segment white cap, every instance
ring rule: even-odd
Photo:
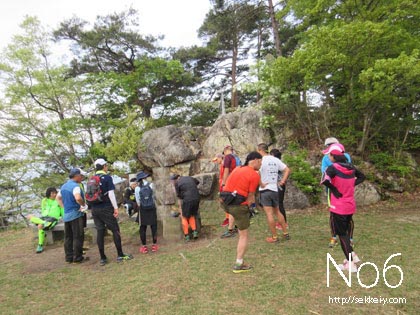
[[[324,143],[326,145],[324,146],[330,145],[335,143],[339,143],[339,142],[336,138],[332,137],[330,137],[326,139]]]
[[[95,166],[99,164],[99,165],[103,166],[103,165],[107,164],[107,161],[102,158],[98,159],[94,162],[94,164]]]

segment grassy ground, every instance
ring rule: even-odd
[[[254,265],[254,269],[251,273],[235,274],[230,271],[235,258],[237,238],[223,240],[218,237],[224,229],[218,227],[223,215],[219,213],[202,212],[204,230],[201,240],[188,244],[170,244],[162,242],[159,253],[138,254],[138,234],[135,224],[129,221],[122,222],[124,252],[132,252],[136,259],[120,264],[115,263],[115,250],[108,236],[106,254],[113,259],[105,268],[98,265],[99,258],[95,245],[87,252],[91,260],[81,265],[65,265],[62,242],[49,246],[45,252],[39,255],[35,254],[35,243],[33,230],[8,231],[0,234],[0,314],[169,314],[173,315],[190,314],[357,314],[418,314],[420,307],[420,260],[419,256],[420,196],[414,195],[360,209],[355,217],[356,250],[363,262],[370,262],[378,265],[379,275],[378,285],[367,290],[358,284],[357,277],[353,275],[352,288],[348,287],[335,270],[331,268],[330,287],[327,287],[326,269],[328,252],[339,264],[344,257],[340,248],[328,249],[328,214],[323,205],[306,211],[288,213],[292,240],[270,245],[263,240],[268,234],[264,213],[259,215],[251,227],[251,239],[246,261]],[[404,274],[403,282],[398,288],[392,289],[386,286],[382,277],[383,265],[387,258],[394,253],[402,253],[388,263],[400,266]],[[369,285],[375,282],[376,272],[372,265],[363,267],[360,277],[362,283]],[[366,298],[405,298],[407,303],[389,304],[368,304]],[[333,298],[354,297],[363,299],[363,303],[341,305],[332,303]],[[386,279],[393,286],[400,281],[400,274],[396,268],[386,271]]]

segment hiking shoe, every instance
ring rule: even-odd
[[[197,239],[198,237],[198,231],[193,231],[193,239]]]
[[[100,264],[99,262],[100,266],[105,266],[108,262],[107,258],[103,258],[105,259],[100,259]]]
[[[191,240],[189,235],[185,235],[184,241],[187,242],[189,242]]]
[[[290,240],[290,236],[287,232],[287,234],[283,234],[283,238],[286,240]]]
[[[279,242],[279,241],[278,237],[267,237],[266,240],[266,242],[271,243],[275,243]]]
[[[148,247],[145,245],[144,245],[140,247],[139,250],[140,253],[147,254],[148,252]]]
[[[37,252],[38,254],[43,252],[43,246],[42,245],[38,245],[36,250],[36,254]]]
[[[153,244],[151,247],[151,251],[153,252],[157,252],[158,250],[158,245],[157,244]]]
[[[89,261],[89,257],[87,257],[81,256],[83,257],[79,260],[75,260],[74,259],[73,264],[79,264],[83,263],[87,261]]]
[[[336,246],[337,245],[337,241],[335,237],[331,237],[330,240],[329,244],[329,248],[332,248]]]
[[[223,227],[225,227],[229,225],[229,219],[227,218],[225,218],[221,225]]]
[[[254,268],[250,265],[248,265],[244,263],[240,264],[242,265],[235,264],[232,271],[235,273],[239,273],[251,271]]]
[[[235,234],[235,230],[228,230],[220,236],[222,237],[220,238],[227,238],[235,236],[236,232]]]
[[[127,261],[133,259],[133,256],[129,254],[123,254],[123,256],[121,256],[117,257],[117,263],[124,262],[122,261]]]
[[[347,261],[342,264],[340,264],[337,266],[341,269],[340,270],[344,271],[348,271],[350,268],[351,266],[351,272],[354,273],[358,271],[358,269],[355,263],[353,261],[351,264]]]

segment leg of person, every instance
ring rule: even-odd
[[[346,215],[339,215],[332,212],[333,216],[332,223],[335,231],[339,238],[341,246],[343,252],[345,257],[344,263],[339,265],[340,269],[347,270],[351,269],[351,272],[357,272],[357,267],[353,261],[351,263],[347,260],[349,259],[353,260],[352,255],[353,250],[350,244],[350,240],[348,232],[349,226],[349,222],[352,216]]]
[[[128,260],[132,260],[133,256],[129,254],[124,254],[122,248],[121,234],[117,219],[114,216],[114,211],[111,207],[106,209],[102,209],[103,213],[102,217],[104,221],[106,227],[112,232],[114,244],[116,248],[118,257],[117,258],[117,262],[122,262]]]
[[[266,240],[266,241],[270,243],[274,243],[279,241],[278,239],[277,232],[275,226],[274,216],[273,214],[274,210],[273,207],[264,206],[263,208],[266,214],[267,221],[269,229],[272,235],[271,237],[267,237]]]
[[[72,221],[71,221],[73,233],[73,239],[74,255],[75,257],[73,262],[76,263],[80,263],[89,260],[85,257],[83,257],[83,252],[84,230],[84,217],[82,216]]]
[[[103,266],[107,263],[107,258],[105,254],[104,248],[105,228],[105,224],[101,217],[101,209],[92,209],[92,215],[97,231],[97,240],[96,240],[100,257],[100,265]]]
[[[333,221],[332,213],[330,213],[330,219],[329,217],[331,236],[329,244],[329,248],[332,248],[337,245],[337,236],[335,230],[334,231],[333,226],[332,219]]]
[[[147,226],[145,225],[140,225],[139,231],[140,235],[140,237],[142,245],[139,250],[139,252],[144,254],[148,253],[148,249],[146,245],[146,234]]]
[[[189,230],[189,223],[188,218],[187,218],[182,215],[181,214],[182,230],[183,228],[184,237],[186,242],[190,241]]]
[[[252,266],[245,264],[243,260],[247,249],[248,243],[248,229],[250,225],[250,221],[249,214],[247,206],[233,206],[229,209],[231,214],[235,217],[235,221],[237,222],[238,230],[239,237],[237,247],[237,253],[236,262],[233,268],[233,273],[239,273],[249,271],[252,269]]]
[[[152,241],[153,243],[151,248],[152,252],[157,252],[158,248],[157,241],[157,224],[154,224],[149,227],[151,227],[152,237]]]
[[[73,253],[74,255],[73,248],[73,233],[72,226],[71,222],[65,222],[64,225],[64,232],[65,236],[64,243],[65,259],[67,263],[72,263],[73,261]]]
[[[283,216],[286,223],[287,225],[287,220],[286,213],[284,205],[284,199],[286,188],[285,184],[283,187],[282,185],[280,190],[280,187],[278,191],[279,204],[279,208],[280,212]]]
[[[280,208],[273,208],[274,214],[276,215],[280,225],[281,225],[283,233],[283,237],[287,240],[290,240],[290,237],[288,231],[288,227],[284,217],[281,213],[279,209]]]
[[[45,235],[46,235],[44,230],[42,229],[42,225],[39,225],[38,228],[38,244],[37,248],[36,253],[41,253],[43,252],[43,248],[45,240]]]
[[[189,218],[188,217],[189,226],[191,227],[193,235],[193,238],[196,239],[198,238],[198,233],[196,225],[196,217],[197,216],[193,215]]]
[[[350,223],[349,229],[348,233],[349,231],[350,242],[352,247],[354,247],[353,232],[354,234],[354,223],[353,218],[351,218]]]

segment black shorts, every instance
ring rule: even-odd
[[[92,216],[97,230],[103,230],[106,228],[112,231],[119,230],[118,220],[114,217],[114,210],[111,206],[111,208],[93,208],[92,211]]]
[[[182,204],[182,216],[186,218],[190,218],[192,216],[196,216],[198,212],[199,208],[199,200],[194,200],[192,201],[183,201]]]

